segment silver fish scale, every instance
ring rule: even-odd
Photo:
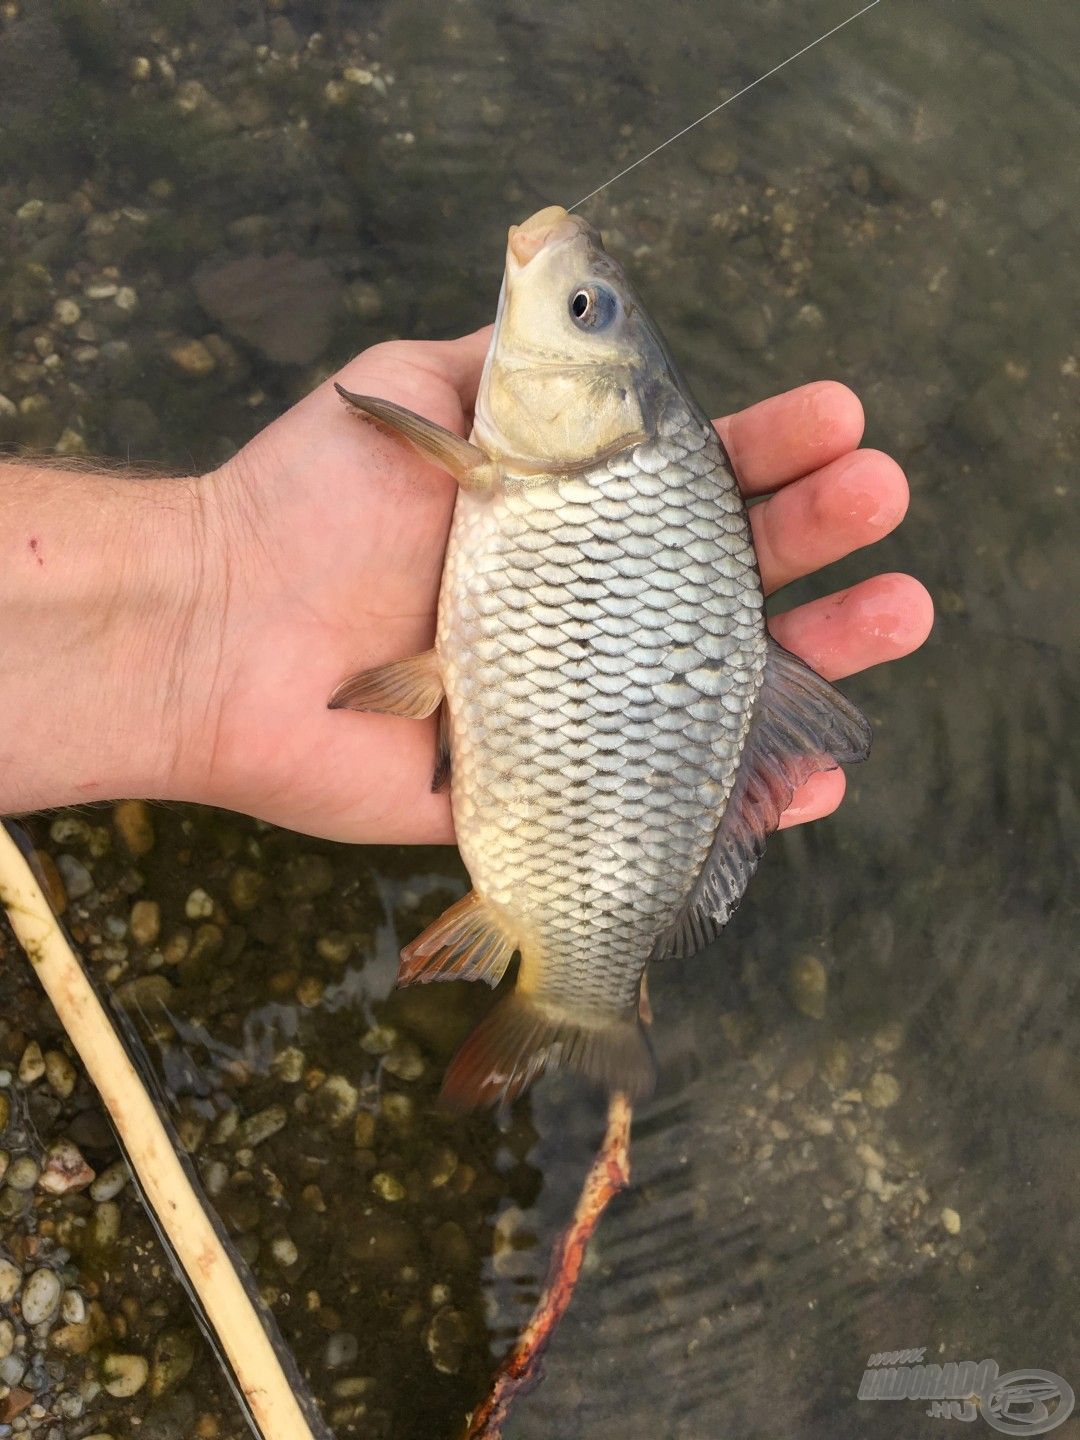
[[[443,577],[437,644],[449,708],[453,762],[452,799],[459,846],[477,891],[498,906],[522,947],[522,983],[536,999],[605,1017],[636,1006],[641,973],[656,937],[673,919],[704,864],[736,774],[765,665],[766,643],[760,586],[745,508],[713,432],[681,400],[672,402],[657,437],[572,479],[545,486],[501,490],[489,498],[459,492]]]

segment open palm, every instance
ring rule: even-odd
[[[229,562],[228,599],[222,623],[218,675],[207,717],[209,769],[202,788],[218,803],[299,830],[356,843],[449,842],[454,838],[448,798],[430,791],[435,742],[434,722],[326,710],[325,699],[347,673],[431,647],[443,556],[456,490],[452,479],[347,412],[327,381],[254,439],[212,479],[215,504]],[[745,494],[770,496],[751,513],[765,590],[771,591],[889,533],[902,519],[907,503],[907,484],[897,464],[879,452],[857,449],[864,424],[858,399],[841,384],[819,381],[717,422]],[[771,623],[777,638],[831,680],[903,655],[922,644],[933,618],[926,590],[910,576],[883,573],[848,590],[787,612]],[[336,377],[347,389],[386,397],[460,433],[467,433],[490,328],[454,342],[393,342],[375,347],[350,362]],[[835,771],[817,775],[797,793],[783,823],[797,823],[831,812],[843,797],[843,774]]]

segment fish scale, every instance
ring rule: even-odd
[[[565,482],[504,486],[490,496],[459,494],[444,570],[437,643],[447,700],[454,765],[452,800],[461,851],[475,886],[524,934],[522,984],[540,1001],[606,1015],[636,1005],[643,957],[676,915],[705,862],[736,775],[767,655],[762,598],[749,527],[734,479],[711,426],[674,394],[653,438]],[[717,657],[723,654],[724,688],[717,692]],[[631,743],[623,743],[628,714],[635,724]]]

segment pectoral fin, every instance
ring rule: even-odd
[[[421,719],[433,714],[443,699],[444,691],[435,650],[429,650],[418,655],[395,661],[360,672],[340,684],[328,700],[328,708],[358,710]]]
[[[739,903],[765,849],[766,843],[796,791],[813,773],[866,759],[872,739],[870,725],[860,711],[812,669],[770,639],[765,673],[736,780],[706,863],[674,923],[658,938],[651,958],[691,955],[715,938]]]
[[[408,444],[425,458],[448,472],[467,490],[484,490],[490,488],[497,474],[484,452],[454,433],[395,403],[375,397],[353,394],[335,382],[335,388],[344,401],[379,428]]]

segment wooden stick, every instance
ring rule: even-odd
[[[0,822],[0,898],[15,933],[110,1114],[140,1186],[227,1359],[249,1413],[264,1440],[324,1440],[328,1433],[318,1421],[309,1423],[261,1319],[181,1163],[155,1107],[28,864],[7,829]]]
[[[609,1202],[630,1182],[629,1144],[632,1107],[627,1095],[616,1091],[610,1099],[605,1137],[589,1171],[573,1217],[557,1243],[548,1280],[527,1328],[500,1364],[489,1395],[472,1416],[464,1440],[500,1440],[503,1426],[515,1400],[535,1386],[542,1377],[542,1358],[573,1295],[590,1240]]]

